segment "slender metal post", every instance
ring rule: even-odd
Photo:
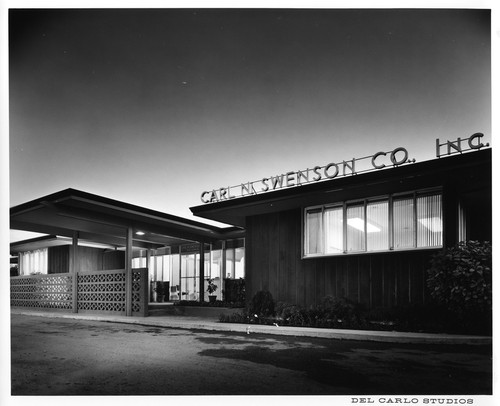
[[[78,270],[79,272],[78,265],[78,232],[73,230],[72,243],[70,250],[70,267],[69,271],[72,276],[72,309],[73,313],[78,313]]]
[[[183,289],[182,280],[182,247],[183,246],[179,245],[179,295],[179,301],[183,300],[182,299],[182,293]]]
[[[126,251],[125,255],[126,259],[125,264],[125,310],[126,316],[132,316],[132,251],[133,231],[131,227],[127,227],[126,244]]]
[[[149,249],[147,251],[146,265],[147,271],[147,280],[148,278],[147,286],[148,302],[151,295],[150,289],[152,288],[152,284],[149,280],[150,271],[153,270],[154,280],[155,284],[157,280],[156,258],[156,254],[155,250]],[[151,265],[152,263],[153,261],[153,265]],[[152,266],[153,268],[150,267]]]
[[[202,241],[199,246],[199,257],[200,255],[199,264],[199,300],[200,302],[204,302],[204,283],[205,277],[204,273],[205,251],[204,243]]]
[[[227,275],[227,267],[226,260],[227,262],[226,244],[226,240],[222,241],[221,254],[221,262],[222,260],[221,269],[221,273],[220,278],[221,282],[221,298],[224,302],[226,299],[225,295],[226,289],[225,283]],[[223,289],[224,293],[222,293]]]

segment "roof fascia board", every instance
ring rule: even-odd
[[[53,240],[58,238],[58,236],[56,235],[46,235],[44,236],[38,237],[10,243],[11,250],[12,248],[22,244],[29,244],[39,242],[48,241]]]
[[[10,230],[17,230],[34,232],[44,234],[65,236],[66,237],[72,237],[72,232],[64,228],[43,225],[25,222],[11,219],[10,224]]]
[[[53,202],[57,203],[68,199],[72,196],[69,195],[73,189],[65,189],[65,190],[50,194],[43,197],[39,198],[17,205],[10,208],[10,215],[13,216],[27,212],[33,210],[39,209],[46,205],[47,202]]]
[[[118,202],[114,201],[105,202],[85,197],[75,196],[71,196],[75,200],[111,209],[138,216],[145,217],[155,220],[193,229],[203,231],[213,232],[218,229],[216,227],[182,218],[173,216],[165,213],[158,212],[148,209],[124,203],[121,205],[117,205]]]

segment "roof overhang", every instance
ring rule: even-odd
[[[16,230],[30,231],[49,235],[53,237],[38,241],[32,241],[27,244],[64,244],[68,239],[72,239],[76,231],[79,240],[114,248],[126,246],[127,231],[130,227],[133,231],[133,246],[137,248],[156,248],[195,242],[202,242],[207,243],[223,239],[243,237],[243,230],[234,227],[226,228],[221,228],[114,200],[73,189],[68,189],[10,208],[10,228]]]
[[[10,251],[12,255],[14,255],[20,252],[25,252],[37,250],[45,248],[68,245],[72,245],[72,238],[62,236],[50,235],[40,237],[11,243],[10,246]],[[87,240],[79,239],[77,244],[80,246],[107,249],[116,249],[116,246]]]

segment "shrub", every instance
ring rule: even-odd
[[[321,301],[317,308],[318,310],[318,319],[322,320],[322,324],[329,327],[362,328],[366,323],[363,317],[363,309],[357,304],[345,298],[336,298],[331,296],[327,296],[321,300]]]
[[[491,244],[487,242],[468,241],[460,243],[444,252],[435,255],[432,260],[428,275],[427,283],[433,298],[438,302],[445,304],[448,309],[458,313],[472,311],[484,312],[491,310],[492,298],[492,269]]]
[[[209,302],[205,301],[201,302],[197,300],[182,300],[174,303],[174,306],[197,307],[226,307],[226,303],[222,301],[218,300],[212,301],[213,302],[207,301]]]
[[[226,302],[235,304],[235,306],[241,307],[245,306],[246,297],[245,288],[245,280],[241,278],[239,279],[225,279],[224,282],[225,285],[224,296]]]
[[[410,304],[391,308],[376,308],[369,311],[366,315],[370,329],[377,330],[388,330],[435,333],[457,333],[456,324],[449,311],[441,305],[431,304]]]
[[[248,323],[249,321],[249,317],[244,313],[246,312],[237,312],[239,313],[225,314],[220,314],[219,319],[220,322],[231,323]]]
[[[300,310],[300,307],[296,305],[285,302],[278,302],[275,307],[275,312],[277,319],[282,320],[280,321],[285,321],[289,319],[291,315]]]
[[[294,305],[286,303],[278,303],[276,307],[276,316],[283,325],[335,328],[361,328],[367,324],[362,315],[362,309],[357,305],[344,298],[335,298],[331,296],[327,296],[321,300],[318,306],[313,306],[307,309]]]
[[[255,314],[261,317],[269,317],[275,315],[275,303],[271,293],[267,291],[258,291],[253,297],[249,305],[249,311],[251,315]]]
[[[438,304],[442,304],[464,324],[477,326],[486,323],[491,323],[492,297],[492,261],[491,246],[490,242],[466,241],[433,256],[428,274],[427,285],[429,287],[431,296]]]
[[[276,312],[277,320],[280,324],[284,325],[295,326],[310,326],[310,318],[308,312],[303,308],[299,306],[283,302],[279,302],[276,306]]]

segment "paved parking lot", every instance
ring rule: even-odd
[[[202,331],[134,325],[97,321],[53,318],[14,314],[11,319],[12,359],[12,395],[327,395],[401,395],[469,395],[492,394],[492,345],[444,345],[383,343],[286,336]]]

